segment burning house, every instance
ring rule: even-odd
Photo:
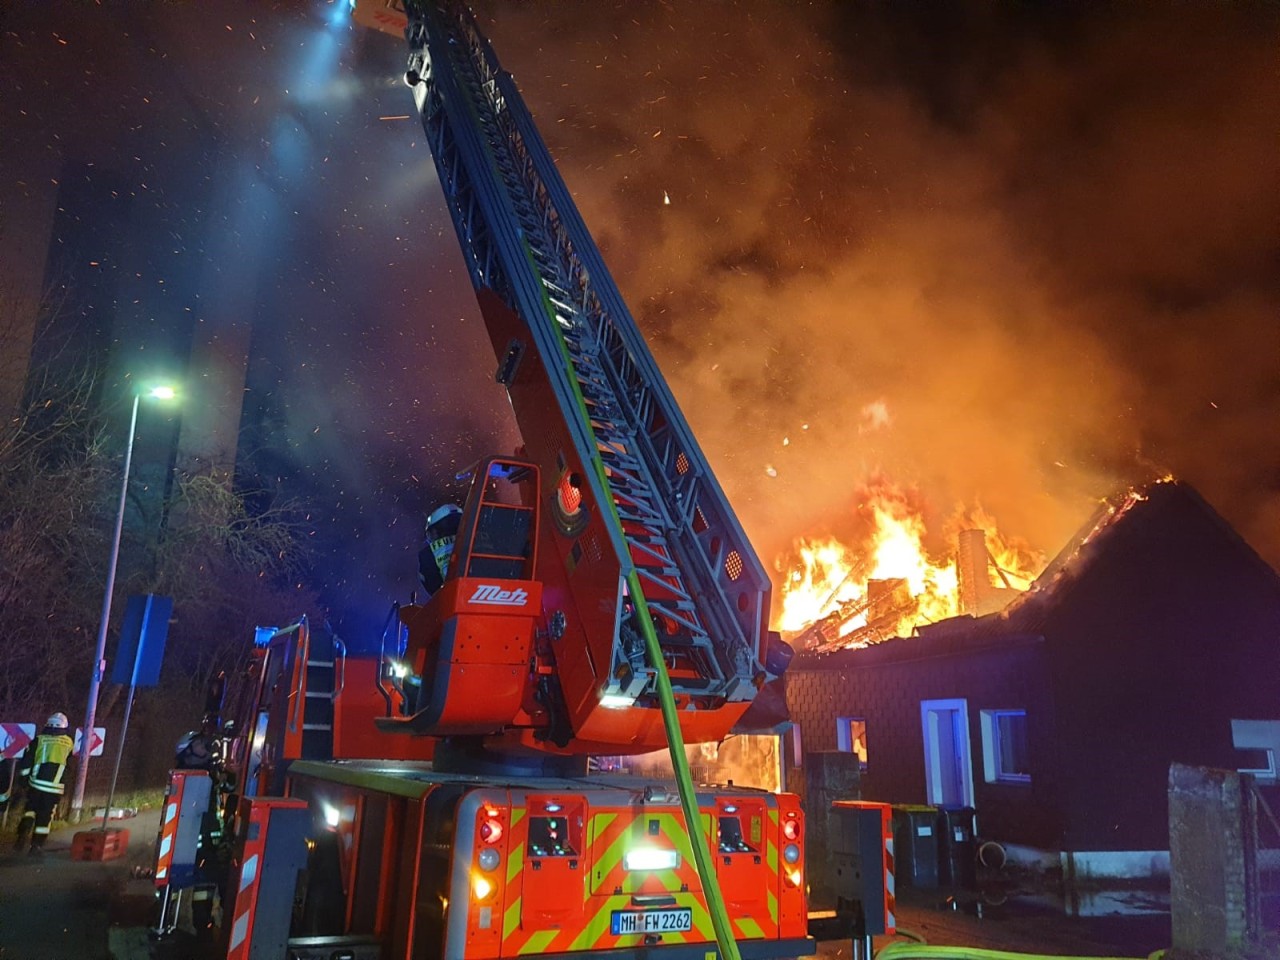
[[[797,648],[824,652],[867,646],[912,633],[916,627],[964,614],[983,615],[1001,610],[1020,590],[1025,590],[1045,564],[1043,558],[1016,541],[1000,535],[993,520],[979,509],[958,511],[946,524],[955,531],[956,559],[933,557],[926,546],[927,534],[924,515],[909,493],[881,479],[863,491],[855,512],[858,529],[850,544],[834,539],[799,542],[795,566],[784,574],[780,625],[784,638]]]
[[[959,562],[960,591],[972,613],[915,627],[911,635],[866,644],[877,600],[868,599],[858,646],[834,642],[832,624],[797,638],[798,653],[787,675],[787,702],[805,750],[848,750],[859,754],[863,799],[975,807],[980,835],[1004,843],[1013,855],[1050,857],[1076,876],[1154,876],[1168,871],[1167,788],[1170,762],[1253,771],[1261,783],[1275,784],[1280,732],[1280,578],[1194,490],[1179,482],[1159,482],[1104,508],[1023,593],[998,612],[987,612],[1005,599],[979,570],[989,564],[980,535],[971,535]]]

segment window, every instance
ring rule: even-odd
[[[1280,720],[1251,720],[1231,719],[1232,743],[1238,753],[1238,772],[1252,774],[1262,783],[1273,784],[1277,782],[1277,755],[1280,751]]]
[[[867,736],[866,722],[864,718],[840,717],[837,721],[837,746],[839,751],[855,753],[858,757],[860,770],[866,770],[868,765]]]
[[[1030,768],[1028,760],[1027,718],[1025,710],[982,710],[981,716],[984,768],[985,782],[1030,783]]]
[[[921,723],[925,771],[926,802],[930,804],[974,806],[974,772],[971,754],[968,702],[963,697],[920,701]]]

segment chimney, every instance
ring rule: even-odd
[[[988,556],[984,531],[980,529],[970,529],[959,532],[956,559],[960,613],[981,616],[986,612],[992,588],[988,574]]]

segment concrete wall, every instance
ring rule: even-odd
[[[807,861],[807,878],[810,890],[809,905],[818,909],[833,909],[835,905],[836,880],[833,870],[836,859],[829,855],[837,828],[831,805],[836,800],[861,800],[857,759],[853,754],[830,751],[808,752],[804,758],[805,786],[803,803],[805,815],[805,849],[810,852]]]
[[[1245,944],[1251,931],[1258,932],[1258,897],[1256,811],[1247,777],[1233,772],[1174,764],[1170,767],[1168,786],[1173,947],[1183,950],[1205,951],[1219,954]]]

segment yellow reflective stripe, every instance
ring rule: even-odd
[[[613,842],[595,856],[595,871],[597,876],[604,877],[613,871],[621,861],[627,845],[630,831],[624,830]],[[615,813],[602,813],[590,817],[591,843],[593,850],[596,840],[601,837],[617,817]]]
[[[623,882],[622,887],[625,893],[632,893],[642,886],[645,881],[651,878],[659,882],[665,891],[674,891],[679,890],[683,883],[681,877],[673,870],[666,870],[659,872],[650,871],[636,872],[628,872]]]
[[[34,757],[34,766],[46,763],[65,764],[73,749],[73,744],[69,737],[62,736],[54,737],[38,737]]]
[[[569,950],[586,949],[595,946],[610,946],[611,913],[615,910],[636,909],[628,896],[611,896],[605,898],[593,917],[585,924],[583,930],[570,944]],[[691,908],[694,932],[701,940],[714,940],[714,932],[708,911],[700,905],[695,895],[691,893],[677,893],[676,898],[677,907]],[[619,935],[614,942],[620,947],[630,942],[636,945],[642,944],[644,933]],[[663,933],[664,942],[689,942],[689,934],[678,933]]]
[[[509,885],[518,877],[523,867],[524,844],[521,842],[512,849],[509,855],[506,880]]]
[[[502,952],[507,956],[545,952],[553,944],[556,952],[641,944],[644,934],[611,935],[611,912],[636,908],[629,897],[647,877],[675,896],[678,906],[691,909],[693,930],[687,933],[664,933],[666,943],[708,942],[714,939],[714,929],[708,909],[700,903],[696,893],[680,891],[687,881],[684,877],[693,866],[692,843],[680,812],[630,814],[630,823],[617,824],[623,813],[601,811],[588,816],[585,833],[595,881],[602,883],[621,866],[626,850],[652,839],[663,838],[682,858],[681,868],[654,872],[626,872],[620,883],[625,893],[603,896],[593,893],[593,884],[584,884],[583,896],[589,915],[567,946],[563,937],[569,933],[565,928],[524,932],[528,937],[522,941],[522,901],[518,896],[503,913]],[[522,842],[513,847],[508,858],[507,879],[510,884],[520,877],[527,852]],[[713,814],[701,810],[699,818],[703,832],[710,831]],[[646,828],[650,820],[658,820],[658,835],[650,839]],[[525,810],[512,810],[512,826],[524,816]],[[622,826],[618,835],[606,841],[611,827]],[[760,937],[758,925],[753,936]],[[771,908],[776,915],[776,899]]]
[[[715,932],[708,909],[701,907],[697,900],[691,900],[688,906],[692,907],[693,925],[694,929],[704,941],[715,941]]]
[[[526,813],[525,808],[517,808],[511,808],[511,827],[513,827],[520,822],[521,818],[522,820]]]
[[[779,810],[775,807],[769,807],[768,813],[771,829],[766,840],[766,862],[772,872],[777,872],[777,844],[775,839],[779,832]]]
[[[594,863],[596,874],[602,877],[612,872],[621,863],[627,848],[637,842],[635,834],[640,833],[642,838],[647,838],[646,825],[649,820],[657,820],[659,824],[659,836],[665,836],[673,845],[685,864],[692,864],[692,843],[681,819],[672,813],[646,813],[642,814],[602,851],[597,851]],[[608,826],[617,818],[616,814],[602,814],[593,815],[590,822],[590,839],[592,844],[603,835]],[[705,814],[701,818],[704,829],[709,829],[710,816]],[[634,879],[629,875],[623,885],[625,889],[632,889],[627,885]]]
[[[518,896],[506,910],[503,917],[503,932],[502,936],[505,941],[518,928],[520,919],[521,898]]]
[[[540,931],[531,936],[527,942],[521,946],[517,952],[521,955],[531,953],[543,953],[546,947],[559,935],[560,931],[556,930],[550,930],[548,931]]]
[[[763,930],[756,921],[750,918],[741,918],[735,921],[739,929],[746,938],[758,939],[764,936]]]
[[[588,826],[589,842],[593,844],[619,816],[615,813],[610,812],[594,813],[589,819]]]
[[[685,863],[693,863],[692,844],[688,832],[684,829],[683,818],[679,818],[674,814],[660,814],[658,818],[662,824],[661,829],[675,844],[677,849]],[[700,817],[704,831],[709,829],[709,817],[705,815]]]
[[[593,917],[585,924],[583,930],[570,944],[570,950],[587,948],[596,945],[601,938],[609,934],[611,912],[615,909],[624,909],[629,906],[630,898],[621,896],[612,896],[605,899],[603,904]]]
[[[778,899],[771,888],[766,891],[768,913],[773,924],[776,928],[779,922],[778,909]]]

